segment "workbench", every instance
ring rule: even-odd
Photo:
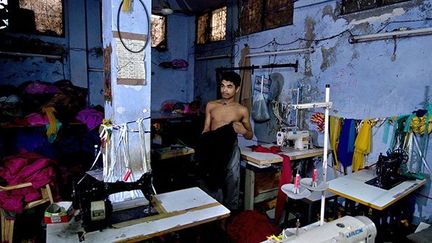
[[[254,208],[254,204],[272,198],[276,197],[279,188],[274,188],[255,196],[255,171],[265,170],[267,168],[275,164],[281,163],[283,160],[280,155],[271,153],[253,152],[251,148],[247,147],[241,147],[241,153],[242,159],[246,162],[245,171],[245,186],[244,191],[245,195],[244,200],[244,210],[251,210]],[[311,158],[319,156],[323,156],[323,148],[315,148],[304,150],[297,150],[293,148],[286,148],[286,150],[280,153],[289,156],[291,161]],[[269,147],[275,145],[267,144],[261,146]]]
[[[195,187],[186,189],[155,195],[156,207],[160,214],[140,219],[137,219],[118,224],[114,227],[85,234],[85,242],[137,242],[145,240],[161,235],[228,217],[231,212],[199,188]],[[72,219],[69,223],[51,224],[47,224],[46,242],[50,243],[71,242],[78,242],[78,237],[77,232],[81,229],[80,224],[76,222]]]

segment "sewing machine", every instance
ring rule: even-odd
[[[150,172],[143,174],[140,179],[134,182],[124,182],[120,181],[116,182],[106,182],[100,181],[91,176],[87,175],[82,182],[75,186],[73,192],[73,204],[75,209],[80,209],[83,222],[82,225],[86,232],[94,231],[103,229],[111,225],[111,218],[113,211],[112,205],[109,199],[109,195],[120,192],[135,190],[141,190],[145,197],[150,202],[146,209],[149,215],[155,214],[152,209],[152,199],[155,194],[152,182],[152,176]]]
[[[277,145],[283,147],[281,148],[288,147],[292,147],[292,146],[296,149],[301,150],[305,150],[309,148],[309,131],[305,130],[300,131],[296,130],[290,130],[287,128],[281,128],[277,133]]]
[[[374,243],[377,234],[377,230],[374,223],[368,218],[364,216],[358,216],[354,217],[350,216],[346,216],[327,223],[320,226],[315,225],[313,226],[308,226],[301,228],[288,229],[283,231],[284,237],[283,242],[313,243],[330,242],[353,243],[357,242],[368,243]]]
[[[387,153],[387,156],[380,154],[378,160],[376,164],[376,175],[378,176],[373,179],[366,182],[368,184],[376,186],[386,190],[390,189],[404,181],[406,179],[402,176],[401,169],[401,165],[407,162],[408,158],[406,154],[401,150],[396,150],[390,153]]]

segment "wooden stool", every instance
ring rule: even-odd
[[[1,243],[7,243],[5,242],[12,243],[13,241],[13,235],[15,219],[8,219],[5,214],[4,210],[0,208],[1,228]],[[49,184],[48,184],[41,188],[41,199],[27,203],[25,206],[25,209],[29,209],[48,202],[53,203],[53,199],[51,191]],[[32,186],[32,183],[23,183],[16,185],[12,186],[0,187],[0,191],[9,191]]]

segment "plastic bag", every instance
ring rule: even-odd
[[[269,120],[270,116],[268,110],[266,101],[263,94],[263,78],[265,77],[262,77],[261,82],[261,92],[257,94],[253,101],[252,113],[252,117],[254,121],[259,122],[264,122]]]

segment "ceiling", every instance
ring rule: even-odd
[[[190,15],[194,15],[202,12],[209,9],[213,9],[217,7],[221,6],[226,3],[226,0],[152,0],[152,9],[154,13],[159,13],[162,7],[161,6],[163,1],[164,1],[168,2],[171,7],[174,11],[174,13],[180,13]]]

